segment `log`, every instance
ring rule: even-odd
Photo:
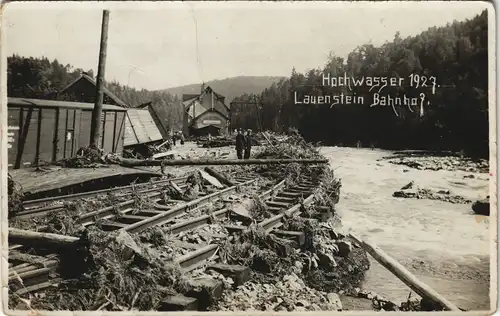
[[[447,310],[454,311],[461,311],[460,309],[427,285],[419,280],[403,266],[377,246],[363,241],[359,237],[349,234],[352,239],[358,243],[378,262],[386,268],[405,284],[409,286],[412,290],[423,298],[427,298],[438,303]]]
[[[80,239],[76,237],[55,234],[49,233],[43,233],[24,230],[13,228],[9,228],[9,235],[8,240],[10,244],[19,244],[25,246],[39,245],[40,246],[50,248],[62,248],[60,247],[69,248],[76,248],[80,241]]]
[[[125,167],[150,166],[176,166],[209,165],[264,165],[287,164],[291,163],[308,164],[325,164],[329,161],[325,159],[259,159],[237,160],[226,160],[222,159],[214,160],[195,160],[191,159],[181,160],[149,160],[129,159],[117,157],[112,160],[118,164]]]
[[[231,187],[237,185],[222,175],[211,168],[210,167],[206,167],[204,168],[205,172],[206,172],[218,180],[223,184],[229,187]]]

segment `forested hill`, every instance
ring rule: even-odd
[[[257,94],[262,92],[266,88],[267,88],[285,77],[261,76],[239,76],[237,77],[233,77],[220,80],[214,80],[205,82],[205,85],[212,87],[214,91],[226,97],[227,106],[236,97],[245,93],[249,94],[250,93]],[[197,84],[194,84],[171,88],[162,90],[169,93],[169,94],[176,95],[181,99],[182,94],[195,94],[200,92],[202,82]]]
[[[248,128],[259,128],[255,118],[260,116],[261,124],[265,129],[282,130],[295,126],[308,140],[321,141],[331,145],[353,145],[372,146],[390,149],[427,149],[463,151],[471,155],[488,156],[488,115],[488,20],[486,10],[471,20],[450,23],[446,26],[432,27],[418,35],[402,38],[398,32],[392,41],[377,47],[371,44],[361,45],[351,52],[346,60],[337,56],[332,52],[324,67],[312,70],[304,74],[293,71],[290,77],[270,86],[260,95],[263,103],[262,112],[257,117],[254,105],[246,108],[245,113],[239,113],[239,120],[247,121]],[[397,97],[404,101],[404,97],[414,100],[408,105],[385,106],[381,103],[376,104],[375,95],[383,84],[371,91],[368,85],[349,88],[342,86],[323,86],[323,74],[341,77],[345,75],[355,79],[396,78],[396,82],[403,78],[403,85],[386,86],[379,95]],[[342,94],[352,96],[363,97],[364,102],[353,103],[341,99],[335,106],[315,104],[305,105],[307,97],[341,96]],[[420,88],[410,87],[415,75],[419,76]],[[425,97],[422,103],[420,97],[423,92]],[[421,87],[424,82],[428,87]]]

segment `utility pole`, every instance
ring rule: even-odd
[[[101,123],[101,117],[103,101],[104,76],[105,72],[106,56],[108,35],[109,13],[108,9],[103,11],[102,20],[101,37],[98,70],[96,85],[96,96],[95,103],[92,114],[91,124],[90,147],[95,148],[99,148],[99,143]]]

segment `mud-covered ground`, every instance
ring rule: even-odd
[[[486,310],[490,309],[489,296],[490,231],[488,217],[473,214],[470,203],[452,203],[433,199],[395,198],[392,194],[412,181],[420,188],[435,191],[449,191],[454,196],[459,196],[472,201],[485,198],[489,194],[489,176],[484,167],[484,163],[462,163],[456,158],[418,158],[419,165],[414,167],[403,164],[395,164],[383,157],[391,156],[390,152],[378,150],[326,147],[320,151],[329,158],[337,176],[341,178],[342,184],[340,200],[337,207],[345,229],[354,232],[362,238],[373,241],[426,283],[459,307],[470,310]],[[405,301],[411,290],[377,262],[370,258],[371,264],[363,287],[394,301],[398,302]],[[352,309],[363,309],[366,304],[348,303],[352,299],[344,299],[343,305]],[[421,168],[422,164],[429,168]]]

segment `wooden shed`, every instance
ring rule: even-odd
[[[53,162],[74,156],[77,150],[90,144],[90,137],[91,117],[94,104],[48,100],[16,98],[8,98],[8,166],[15,169],[29,166],[40,162]],[[126,108],[110,105],[103,105],[103,110],[101,118],[101,130],[100,145],[106,152],[123,153],[123,141],[125,128]]]

